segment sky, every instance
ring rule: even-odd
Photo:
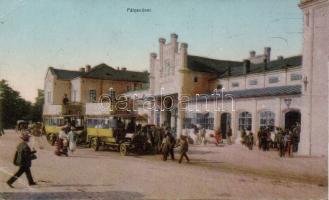
[[[115,67],[126,67],[130,70],[136,70],[143,71],[148,69],[150,52],[158,52],[158,37],[165,37],[169,42],[171,33],[178,33],[178,42],[185,42],[189,45],[188,54],[228,60],[242,60],[248,57],[250,50],[254,50],[258,53],[262,53],[264,48],[269,45],[272,49],[272,59],[281,54],[285,57],[301,54],[303,33],[302,20],[302,13],[298,6],[299,0],[165,0],[161,1],[145,0],[49,0],[0,0],[0,79],[6,79],[12,87],[20,92],[22,97],[33,102],[37,94],[37,89],[43,89],[45,75],[48,67],[62,68],[76,70],[88,64],[93,66],[102,63]],[[151,9],[151,12],[127,12],[128,8]]]

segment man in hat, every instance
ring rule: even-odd
[[[187,155],[188,149],[188,145],[187,136],[183,135],[181,135],[180,138],[179,147],[180,145],[180,155],[179,162],[180,164],[185,156],[186,159],[188,163],[190,160],[188,156]]]
[[[7,181],[7,184],[12,188],[13,188],[12,184],[24,173],[25,173],[28,180],[29,185],[36,185],[32,177],[30,167],[31,169],[31,164],[33,159],[37,159],[35,155],[36,151],[32,151],[28,144],[30,136],[26,133],[23,133],[21,137],[23,141],[17,146],[17,150],[15,154],[14,161],[15,166],[19,166],[19,170]]]

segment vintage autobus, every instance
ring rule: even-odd
[[[55,116],[45,116],[43,117],[43,121],[45,132],[47,139],[50,144],[54,145],[56,139],[62,127],[68,124],[70,124],[76,127],[78,131],[79,130],[83,130],[84,128],[84,120],[83,116],[73,115],[59,115]]]

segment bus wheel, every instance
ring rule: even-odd
[[[93,137],[92,139],[91,137],[88,141],[88,148],[91,148],[92,144]]]
[[[99,149],[99,143],[98,138],[92,138],[91,141],[91,147],[96,151],[100,150]]]
[[[122,144],[120,146],[120,155],[125,156],[127,156],[128,153],[127,146],[128,145]]]

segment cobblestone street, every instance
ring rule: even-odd
[[[14,185],[14,189],[9,188],[4,182],[17,170],[12,161],[16,146],[19,140],[15,132],[7,130],[5,135],[0,138],[0,199],[113,199],[117,200],[124,199],[327,199],[327,158],[308,158],[304,157],[284,158],[279,158],[276,152],[262,152],[255,148],[252,152],[238,144],[221,147],[216,147],[211,144],[207,146],[190,146],[190,156],[192,163],[188,163],[179,164],[170,160],[166,162],[161,161],[159,155],[153,155],[141,156],[131,155],[124,157],[117,152],[103,151],[96,152],[87,148],[80,148],[68,157],[56,157],[53,152],[54,148],[49,145],[44,141],[45,148],[37,152],[38,159],[32,163],[32,174],[39,185],[32,187],[28,187],[26,178],[24,174]]]

